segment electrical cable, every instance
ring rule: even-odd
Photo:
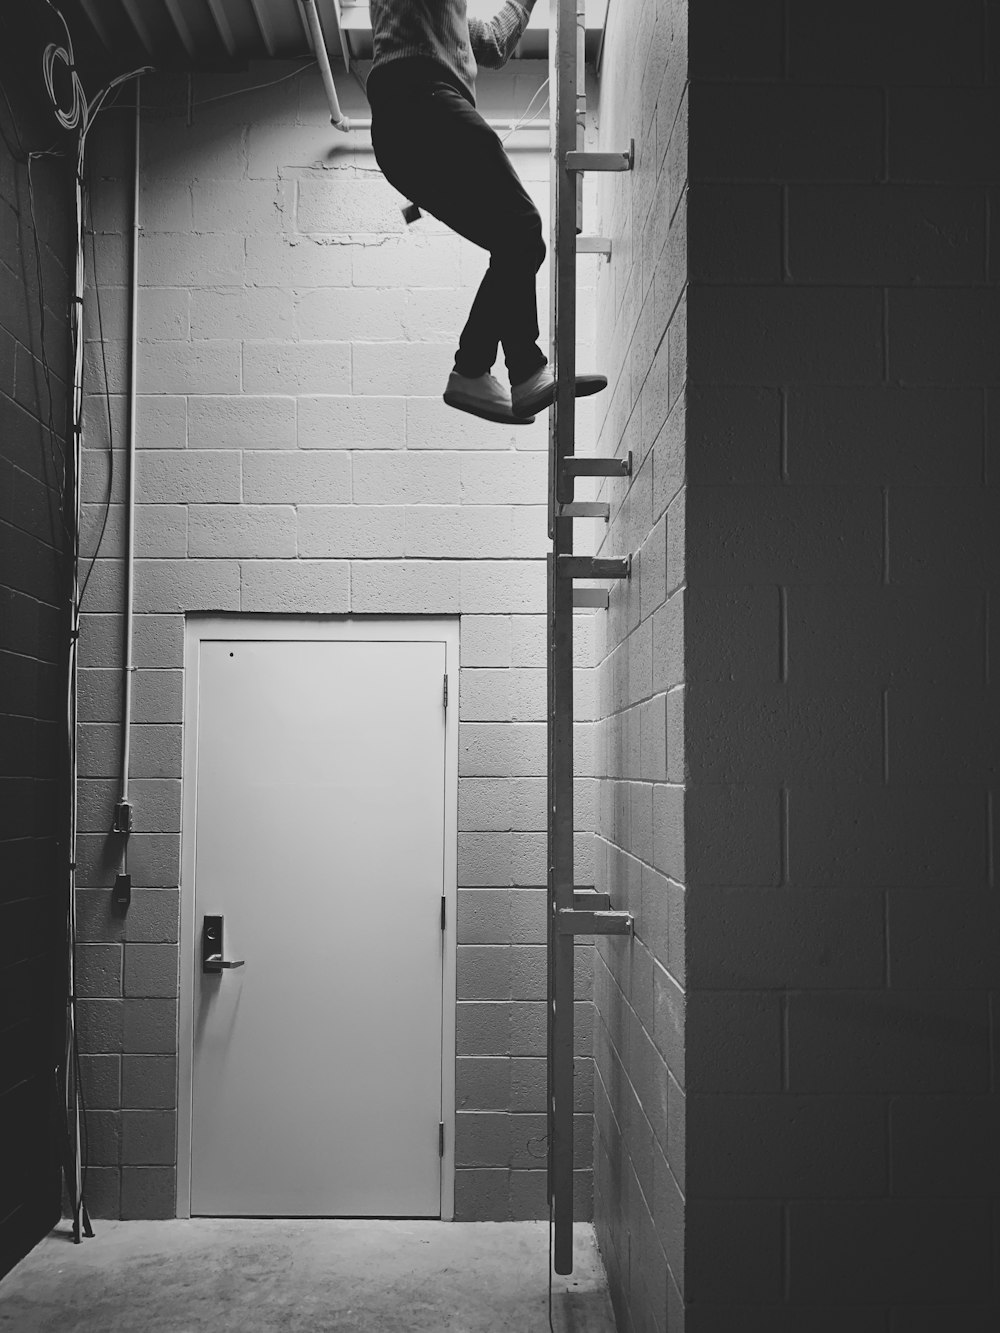
[[[91,210],[90,221],[90,235],[93,272],[93,284],[98,320],[98,332],[104,376],[104,394],[108,434],[108,472],[102,524],[79,595],[81,609],[87,588],[102,546],[108,524],[113,494],[115,459],[111,399],[109,388],[109,376],[104,333],[94,225]],[[88,192],[87,202],[90,209],[90,196]]]
[[[314,66],[318,63],[314,60],[305,63],[290,73],[270,81],[234,90],[230,92],[192,102],[194,108],[200,107],[245,94],[274,86],[294,78],[305,70]]]
[[[547,77],[533,95],[521,116],[501,139],[501,143],[505,143],[517,130],[529,124],[540,117],[545,110],[547,103],[542,105],[532,116],[528,114],[537,99],[549,87],[549,80]]]

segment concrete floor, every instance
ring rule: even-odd
[[[548,1228],[546,1223],[446,1223],[431,1221],[193,1219],[149,1222],[95,1222],[96,1238],[74,1246],[65,1227],[54,1232],[0,1283],[0,1329],[16,1333],[246,1333],[419,1333],[544,1333],[547,1329]],[[573,1276],[554,1279],[553,1325],[557,1333],[616,1333],[602,1265],[590,1225],[576,1225]]]

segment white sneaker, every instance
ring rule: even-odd
[[[489,373],[474,377],[467,377],[453,371],[450,375],[443,397],[445,403],[452,407],[490,421],[506,424],[529,424],[534,420],[533,416],[523,413],[514,416],[510,396],[500,383]]]
[[[516,417],[524,417],[550,407],[556,398],[556,383],[549,366],[543,366],[526,380],[511,387],[512,410]],[[575,377],[575,397],[585,397],[599,392],[607,387],[607,377],[599,374],[580,374]]]

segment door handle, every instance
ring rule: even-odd
[[[205,915],[203,922],[202,945],[202,973],[217,974],[225,970],[238,968],[245,965],[245,960],[226,960],[223,956],[223,940],[224,918],[220,915]]]
[[[233,969],[241,967],[245,965],[245,960],[223,960],[220,953],[219,955],[210,955],[204,961],[204,970],[211,971],[226,969]]]

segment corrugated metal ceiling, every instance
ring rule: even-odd
[[[299,0],[56,0],[69,23],[80,62],[118,69],[147,62],[165,70],[230,69],[263,59],[298,59],[311,55]],[[371,55],[370,21],[367,0],[316,0],[332,56],[342,47],[347,55],[364,59]],[[518,53],[526,58],[546,55],[549,22],[547,0],[538,0]],[[587,0],[588,47],[593,56],[603,29],[608,0]],[[469,0],[469,12],[488,18],[501,6],[501,0]]]

